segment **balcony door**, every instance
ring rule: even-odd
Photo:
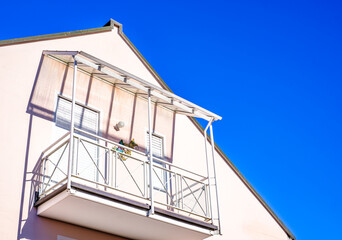
[[[74,155],[74,159],[76,159],[73,164],[73,174],[82,178],[92,181],[97,181],[98,175],[96,165],[98,166],[100,164],[98,158],[98,148],[95,144],[95,139],[90,138],[85,134],[81,134],[81,136],[91,141],[80,140],[80,141],[75,140],[74,144],[75,148]],[[77,128],[93,134],[98,134],[99,124],[99,112],[89,108],[89,107],[77,103],[75,106],[75,127]],[[71,101],[59,95],[58,100],[56,114],[56,126],[63,128],[70,131],[71,115]]]

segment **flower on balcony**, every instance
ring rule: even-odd
[[[120,145],[127,146],[132,149],[134,149],[139,146],[135,143],[134,138],[130,141],[130,143],[128,144],[123,142],[122,138],[119,143]],[[131,155],[131,150],[126,148],[124,148],[120,146],[118,146],[115,150],[122,153],[129,155]],[[126,156],[122,154],[119,155],[121,160],[127,160],[127,156]]]

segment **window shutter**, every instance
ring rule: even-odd
[[[164,155],[163,150],[163,138],[152,134],[152,144],[153,156],[158,158],[163,159]],[[147,143],[147,150],[149,153],[149,145],[150,147],[149,140],[149,134],[148,131],[146,135]]]
[[[99,133],[98,132],[98,113],[82,106],[75,104],[75,127],[86,131],[95,134]],[[56,115],[56,125],[63,128],[68,130],[70,129],[71,113],[71,102],[63,98],[59,98]]]

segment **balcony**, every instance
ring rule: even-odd
[[[68,174],[68,155],[70,144],[70,132],[65,135],[49,147],[44,153],[41,164],[41,170],[42,176],[39,194],[39,199],[36,203],[38,215],[134,239],[204,239],[213,234],[218,229],[212,222],[210,210],[210,199],[208,189],[208,178],[176,166],[161,159],[154,158],[151,174],[148,155],[136,150],[75,128],[73,140],[72,159],[70,181],[71,188],[67,190]],[[151,205],[150,179],[152,179],[155,210],[153,215],[150,211]],[[131,151],[130,155],[120,151],[120,148]]]
[[[72,51],[43,51],[44,55],[74,69],[73,74],[71,109],[70,116],[70,131],[43,151],[41,159],[41,175],[38,198],[35,204],[39,216],[45,217],[133,239],[163,239],[167,240],[178,239],[204,239],[212,235],[220,233],[220,221],[215,172],[214,155],[214,146],[211,145],[211,157],[209,157],[207,146],[207,131],[210,127],[211,142],[213,142],[212,122],[222,118],[174,94],[84,52]],[[147,113],[148,121],[146,128],[148,133],[148,145],[145,152],[118,143],[75,127],[75,104],[78,71],[118,88],[135,95],[147,102],[145,111],[139,110],[139,114]],[[171,112],[207,120],[208,124],[203,133],[204,137],[207,171],[207,177],[183,168],[155,156],[153,152],[152,123],[152,104],[160,106]],[[188,161],[191,159],[177,159],[177,162]]]

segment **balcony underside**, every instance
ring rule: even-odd
[[[40,216],[58,220],[93,229],[133,239],[167,240],[180,239],[204,239],[212,235],[211,232],[217,230],[217,227],[211,224],[197,220],[162,209],[156,208],[154,215],[147,216],[149,208],[147,204],[142,203],[73,182],[72,183],[72,190],[67,192],[66,185],[64,185],[48,195],[36,202],[37,214]]]

